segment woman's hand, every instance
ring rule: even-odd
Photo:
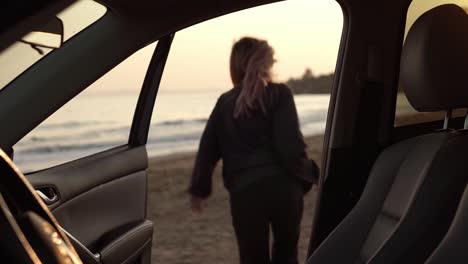
[[[191,208],[193,212],[197,214],[201,214],[202,213],[203,209],[204,200],[202,198],[194,196],[191,196]]]

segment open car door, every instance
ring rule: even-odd
[[[148,158],[146,148],[147,137],[151,118],[159,84],[173,38],[173,33],[160,39],[151,59],[136,107],[128,140],[128,144],[50,168],[30,173],[26,175],[38,194],[48,206],[69,238],[84,263],[94,264],[105,263],[150,263],[153,232],[153,223],[146,217],[147,197],[147,178]],[[52,110],[55,111],[64,105],[59,105]],[[7,88],[5,92],[16,92]]]
[[[74,246],[84,263],[150,263],[153,231],[153,224],[146,216],[147,194],[147,176],[148,158],[145,146],[153,108],[160,80],[174,35],[169,35],[159,41],[150,63],[140,95],[136,109],[130,134],[128,144],[55,167],[37,172],[28,174],[27,177],[38,193],[48,205]]]

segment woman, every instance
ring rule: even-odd
[[[190,187],[192,210],[201,212],[203,202],[211,193],[213,171],[218,160],[222,159],[224,184],[230,194],[232,220],[239,247],[240,259],[241,264],[298,263],[297,250],[303,207],[303,196],[310,188],[317,174],[317,168],[314,162],[307,160],[304,140],[299,128],[297,113],[291,91],[286,85],[271,82],[271,70],[274,63],[274,51],[266,41],[253,38],[245,37],[236,42],[232,49],[230,61],[230,72],[234,88],[224,94],[219,98],[207,124],[201,140]],[[269,230],[271,224],[274,241],[271,262],[269,251]]]

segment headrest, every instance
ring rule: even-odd
[[[400,83],[411,105],[418,111],[440,111],[468,107],[468,15],[463,9],[456,5],[449,4],[439,6],[423,14],[414,24],[408,34],[403,48],[401,60]]]

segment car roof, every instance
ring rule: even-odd
[[[155,17],[173,17],[175,11],[178,15],[194,13],[194,10],[204,10],[208,12],[211,10],[223,8],[223,6],[227,6],[232,5],[227,2],[231,2],[240,7],[260,5],[284,0],[242,0],[230,1],[208,0],[184,1],[177,0],[165,1],[143,0],[136,0],[132,1],[122,0],[97,0],[101,3],[106,6],[123,15],[133,17],[137,17],[141,19],[151,19]]]
[[[148,23],[152,23],[152,21],[164,22],[175,31],[187,26],[228,13],[260,5],[281,1],[282,0],[246,0],[226,1],[208,0],[186,1],[173,1],[139,0],[130,1],[124,0],[96,0],[114,12],[131,20],[144,21]],[[0,52],[12,44],[22,36],[31,31],[33,26],[48,20],[63,9],[75,2],[75,0],[57,0],[47,1],[25,0],[20,2],[14,1],[10,1],[2,5],[0,12]]]

